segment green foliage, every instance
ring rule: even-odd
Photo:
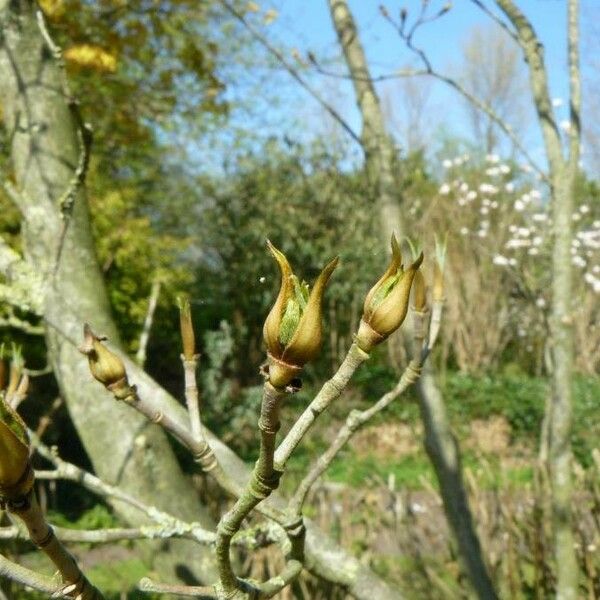
[[[56,511],[48,511],[48,520],[55,525],[72,529],[89,530],[118,527],[120,523],[109,508],[102,504],[96,504],[83,512],[74,520],[69,519],[64,513]]]
[[[208,331],[204,336],[204,349],[203,368],[201,373],[202,395],[210,399],[202,409],[203,421],[244,457],[249,458],[255,450],[256,415],[258,414],[262,395],[262,385],[251,386],[242,388],[234,377],[234,340],[231,326],[223,320],[216,331]]]
[[[197,276],[202,285],[197,294],[205,300],[204,317],[209,323],[223,319],[233,324],[236,357],[240,357],[238,373],[244,383],[256,382],[256,367],[265,359],[262,347],[262,325],[279,287],[279,275],[264,245],[268,237],[287,255],[295,271],[302,272],[308,282],[314,280],[326,260],[340,254],[341,263],[328,287],[325,297],[325,337],[329,334],[330,325],[346,336],[350,333],[351,321],[356,325],[365,292],[373,283],[386,260],[377,237],[373,233],[374,212],[365,193],[363,178],[356,173],[344,173],[336,156],[331,156],[321,146],[284,148],[276,142],[269,142],[259,153],[242,157],[226,176],[201,181],[206,204],[195,223],[196,229],[192,236],[204,242]],[[333,306],[337,321],[331,325],[326,321]]]
[[[105,277],[110,299],[120,331],[131,350],[135,350],[147,309],[151,286],[155,279],[162,283],[159,306],[173,311],[177,292],[190,284],[192,278],[188,265],[181,261],[181,255],[190,243],[187,239],[177,237],[153,223],[149,215],[151,209],[143,200],[136,189],[126,188],[119,191],[112,191],[90,198],[92,221],[99,257]],[[161,330],[155,326],[155,332]],[[171,340],[177,343],[172,335]]]

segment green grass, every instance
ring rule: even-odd
[[[458,373],[448,373],[441,385],[451,425],[461,443],[469,433],[469,423],[475,419],[486,419],[499,414],[510,424],[512,440],[532,456],[536,453],[548,387],[547,380],[522,375],[504,374],[477,377]],[[435,485],[435,476],[424,450],[415,455],[398,458],[391,456],[383,459],[367,453],[359,454],[347,447],[340,454],[325,474],[328,480],[359,487],[370,481],[385,482],[392,473],[398,486],[416,489],[423,487],[423,479]],[[291,458],[283,484],[284,489],[291,489],[309,466],[327,447],[322,432],[342,422],[345,414],[353,407],[367,408],[366,398],[376,399],[394,384],[395,376],[389,369],[369,366],[358,373],[353,381],[363,400],[341,398],[331,412],[323,415],[321,420]],[[575,457],[585,468],[591,465],[591,451],[596,447],[600,432],[600,378],[577,376],[574,382],[574,417],[572,443]],[[463,464],[475,472],[481,485],[489,489],[507,485],[517,487],[531,483],[533,476],[532,466],[525,464],[502,468],[498,457],[493,455],[480,456],[462,445]],[[372,425],[392,420],[416,425],[420,419],[418,407],[414,393],[409,392],[372,421]],[[295,404],[288,407],[290,421],[301,407]]]

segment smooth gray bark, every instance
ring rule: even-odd
[[[363,124],[361,137],[366,157],[367,172],[375,190],[380,216],[381,228],[386,245],[393,232],[401,239],[407,232],[403,222],[401,208],[398,199],[399,182],[395,172],[396,152],[394,143],[386,129],[382,109],[370,73],[354,20],[346,0],[328,0],[332,20],[352,79]],[[473,523],[460,467],[460,450],[449,424],[442,396],[430,367],[426,366],[417,385],[425,432],[425,447],[434,467],[439,482],[447,518],[458,545],[461,558],[471,582],[479,597],[486,600],[497,597],[487,570],[478,537]]]
[[[543,137],[546,155],[548,160],[553,222],[552,285],[552,301],[550,326],[552,354],[551,401],[547,404],[548,466],[551,484],[554,543],[557,579],[555,596],[561,600],[573,600],[578,597],[579,568],[574,544],[572,507],[572,464],[571,441],[572,407],[573,326],[571,244],[573,236],[572,218],[574,189],[580,154],[580,118],[579,15],[578,0],[568,0],[568,55],[570,90],[570,121],[568,151],[565,152],[552,106],[544,57],[544,48],[530,22],[512,0],[495,0],[516,30],[518,42],[528,65],[531,90]]]
[[[190,520],[197,520],[210,527],[211,520],[181,471],[164,433],[125,406],[110,401],[89,373],[86,362],[73,344],[64,338],[64,333],[73,340],[81,339],[83,321],[89,321],[118,345],[119,337],[111,318],[107,297],[95,255],[86,200],[82,191],[77,195],[58,270],[54,278],[54,271],[62,225],[58,200],[66,191],[78,163],[80,150],[72,114],[65,99],[58,67],[43,39],[35,18],[33,3],[28,1],[10,2],[3,0],[0,4],[0,25],[2,37],[0,49],[0,100],[8,136],[15,180],[22,196],[22,236],[25,256],[28,262],[44,281],[44,318],[47,324],[46,339],[52,366],[75,426],[96,472],[104,479],[140,496],[143,500]],[[207,561],[197,562],[202,553],[190,543],[177,541],[175,556],[189,558],[193,570],[212,581],[216,574],[210,553],[204,552]],[[136,522],[140,516],[124,506],[118,511],[131,522]],[[161,562],[164,568],[167,559],[162,555]]]
[[[61,86],[57,66],[44,44],[35,20],[32,0],[0,0],[0,98],[9,135],[16,183],[23,194],[23,239],[27,261],[45,280],[44,318],[47,325],[47,341],[54,371],[79,434],[98,474],[107,481],[118,484],[141,498],[184,519],[199,521],[206,526],[211,525],[188,480],[184,478],[161,428],[150,424],[128,407],[116,403],[104,389],[91,378],[85,358],[75,348],[81,340],[84,321],[89,321],[95,330],[108,336],[118,349],[119,338],[111,317],[103,282],[97,264],[84,194],[78,194],[72,219],[66,238],[59,269],[53,279],[54,264],[62,225],[57,201],[67,188],[78,161],[76,129]],[[395,600],[400,595],[365,566],[326,537],[314,524],[307,520],[306,560],[308,569],[315,574],[343,586],[358,599]],[[187,412],[137,365],[124,356],[131,382],[137,385],[141,396],[152,397],[164,411],[173,414],[183,423],[188,424]],[[210,583],[217,581],[212,555],[200,556],[200,548],[178,540],[169,554],[180,566],[192,569]],[[224,469],[240,483],[249,477],[248,467],[226,446],[211,435],[210,440]],[[135,514],[120,506],[119,510],[131,523],[136,521]],[[284,501],[274,493],[270,501],[282,506]]]

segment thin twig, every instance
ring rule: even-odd
[[[360,365],[369,358],[368,354],[359,348],[357,344],[353,343],[344,360],[333,377],[324,384],[317,395],[294,424],[275,452],[275,464],[279,470],[283,470],[287,461],[292,453],[312,426],[317,417],[329,407],[341,394],[347,385],[349,380]]]
[[[180,596],[191,596],[203,600],[216,600],[218,596],[213,586],[189,586],[178,584],[168,584],[154,581],[146,577],[139,581],[137,588],[141,591],[149,593],[170,594]]]
[[[446,84],[461,95],[476,108],[488,116],[507,136],[525,158],[532,168],[545,182],[549,182],[547,173],[540,168],[519,139],[512,126],[499,116],[492,107],[470,92],[456,80],[436,70],[424,51],[415,45],[412,38],[416,30],[414,26],[409,33],[405,32],[403,26],[398,24],[388,15],[384,15],[397,32],[406,45],[420,60],[424,66],[424,70],[406,71],[399,73],[400,76],[425,75],[430,76]],[[417,22],[419,26],[426,21]]]
[[[36,590],[52,595],[52,598],[67,598],[68,596],[63,592],[64,586],[58,583],[53,579],[39,574],[11,561],[0,555],[0,578],[6,578]]]
[[[283,400],[289,393],[284,390],[279,390],[266,381],[264,385],[259,424],[261,442],[258,460],[246,487],[234,505],[221,519],[217,527],[217,539],[216,554],[220,580],[220,584],[226,594],[234,594],[240,589],[240,584],[232,568],[230,556],[230,545],[232,537],[240,528],[243,521],[251,511],[275,489],[278,485],[281,472],[274,469],[273,459],[277,432],[280,426],[279,417],[280,406]]]
[[[152,282],[151,292],[149,297],[148,306],[140,338],[138,350],[136,354],[136,361],[139,366],[143,368],[146,361],[148,343],[156,309],[161,287],[161,280],[157,278]]]
[[[315,482],[328,468],[342,448],[360,427],[375,415],[383,410],[417,380],[420,374],[422,364],[421,359],[413,359],[406,368],[395,387],[380,398],[375,404],[365,411],[353,410],[348,416],[344,425],[339,431],[334,440],[327,450],[319,456],[297,488],[290,502],[290,510],[296,514],[300,514],[308,493]]]
[[[470,0],[474,4],[491,19],[507,33],[514,41],[518,43],[518,37],[516,33],[504,20],[489,9],[482,0]]]
[[[284,57],[282,53],[269,42],[267,38],[248,21],[241,12],[236,9],[228,0],[219,0],[220,4],[242,24],[262,46],[266,48],[278,61],[284,68],[300,85],[304,89],[334,118],[351,137],[357,143],[362,147],[360,137],[334,107],[329,104],[300,74],[296,68]]]
[[[75,559],[56,536],[53,528],[49,526],[39,505],[34,490],[30,490],[23,498],[9,499],[6,503],[8,510],[19,517],[27,528],[31,540],[53,563],[60,573],[63,583],[63,592],[69,596],[78,600],[105,600],[100,591],[93,586],[86,577]]]
[[[53,276],[57,274],[63,249],[77,194],[84,185],[89,163],[92,140],[92,133],[91,126],[83,120],[78,103],[71,92],[61,48],[53,40],[47,27],[44,15],[41,9],[36,9],[36,20],[41,34],[59,69],[62,92],[70,111],[76,126],[79,151],[78,161],[75,170],[64,191],[57,201],[57,205],[60,210],[63,222],[59,237],[53,271]]]

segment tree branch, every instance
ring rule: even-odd
[[[515,31],[511,29],[509,25],[502,19],[499,16],[492,12],[482,0],[470,0],[474,4],[491,19],[509,35],[514,41],[518,43],[518,37]]]
[[[395,387],[384,395],[372,406],[368,409],[363,411],[353,410],[348,416],[344,425],[339,431],[331,445],[317,460],[310,468],[307,474],[297,488],[290,502],[290,510],[297,514],[301,513],[305,501],[309,491],[316,481],[329,467],[342,448],[358,430],[362,426],[374,416],[383,410],[417,380],[420,375],[422,361],[418,359],[413,359],[406,368]]]
[[[357,344],[353,343],[344,360],[333,377],[324,384],[317,395],[296,421],[284,439],[277,448],[274,459],[277,469],[283,470],[287,461],[294,450],[302,440],[320,414],[324,412],[342,393],[354,373],[361,364],[369,358],[368,354],[359,348]]]
[[[12,562],[0,554],[0,578],[3,577],[47,594],[51,594],[53,598],[66,598],[70,597],[64,592],[64,586],[56,583],[54,579],[41,575],[22,566]]]
[[[544,181],[548,182],[547,172],[541,169],[527,150],[510,124],[500,117],[493,108],[470,92],[456,80],[436,70],[423,50],[414,45],[412,38],[413,31],[405,33],[403,27],[399,25],[387,14],[386,19],[391,23],[411,51],[418,56],[424,66],[423,70],[405,71],[399,72],[397,76],[417,76],[426,75],[434,78],[444,83],[453,89],[475,107],[491,119],[506,135],[525,158],[532,168]]]
[[[519,46],[523,52],[529,68],[530,82],[533,98],[541,128],[546,152],[551,172],[557,173],[563,162],[562,145],[559,131],[551,103],[547,74],[544,62],[544,49],[528,19],[511,0],[495,0],[498,5],[515,28],[517,33]]]
[[[147,348],[155,312],[157,305],[161,287],[161,279],[155,278],[152,284],[151,291],[148,302],[148,306],[139,342],[139,347],[136,356],[136,362],[143,368],[145,364]]]
[[[318,91],[303,78],[298,71],[283,55],[277,48],[271,44],[263,34],[259,31],[227,0],[219,0],[219,3],[244,26],[261,45],[272,55],[273,55],[284,68],[300,86],[312,96],[342,127],[350,136],[350,137],[362,147],[361,141],[358,135],[336,109],[332,106],[320,95]]]
[[[43,314],[44,295],[42,278],[27,263],[27,262],[0,237],[0,274],[4,276],[6,283],[0,283],[0,300],[20,309],[29,311],[39,316]]]

